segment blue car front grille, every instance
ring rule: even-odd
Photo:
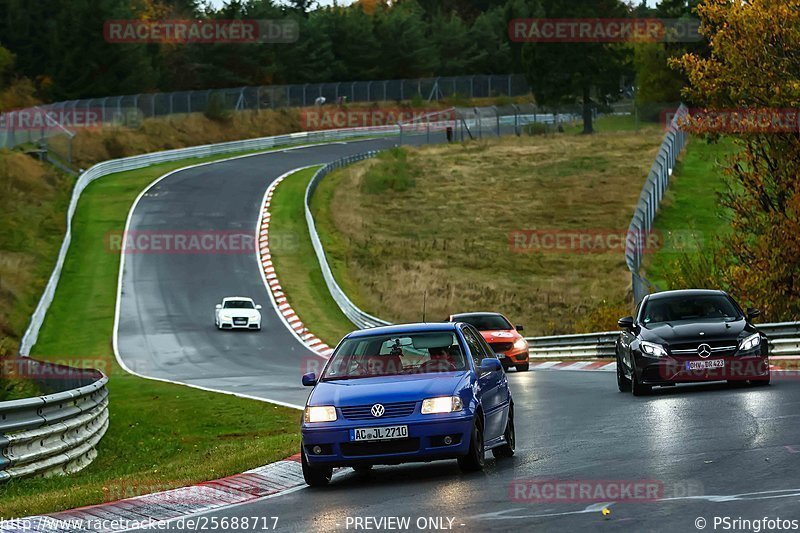
[[[375,420],[393,418],[399,418],[409,416],[415,412],[417,402],[399,402],[382,404],[384,408],[384,414],[380,417],[375,417],[371,411],[374,404],[346,407],[340,408],[344,418],[351,420]]]

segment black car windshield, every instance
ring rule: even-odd
[[[252,309],[255,307],[251,301],[239,300],[229,301],[225,302],[224,307],[226,309]]]
[[[642,323],[647,324],[693,320],[729,320],[742,318],[742,314],[734,303],[727,296],[718,294],[700,296],[692,295],[649,300],[642,311]]]
[[[454,315],[453,320],[457,322],[463,322],[471,325],[480,331],[503,330],[509,330],[514,329],[513,327],[503,316],[494,314],[486,314],[484,315]]]
[[[334,353],[321,378],[324,381],[393,375],[413,374],[460,371],[467,369],[464,352],[454,332],[444,331],[442,332],[424,332],[395,335],[380,335],[362,336],[345,340]]]

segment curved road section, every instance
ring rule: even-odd
[[[613,372],[546,372],[509,373],[516,405],[518,452],[511,460],[488,460],[485,473],[461,474],[454,461],[377,468],[364,477],[343,469],[326,490],[301,490],[200,516],[208,520],[263,516],[278,531],[571,531],[587,529],[649,531],[745,530],[760,531],[793,525],[785,520],[800,520],[797,503],[800,498],[800,387],[795,379],[776,380],[767,388],[733,388],[720,384],[673,387],[639,399],[617,391]],[[172,254],[168,253],[127,253],[122,274],[118,340],[119,356],[131,369],[143,375],[303,406],[307,391],[298,385],[303,357],[316,357],[288,331],[270,304],[255,253]],[[176,172],[149,188],[131,213],[130,232],[255,231],[262,198],[271,180],[295,168],[329,161],[348,154],[389,147],[394,141],[386,139],[346,144],[317,146],[238,159]],[[263,305],[263,329],[261,333],[217,331],[213,324],[213,307],[225,295],[248,295]],[[193,529],[180,522],[172,522],[170,530]]]
[[[148,244],[124,253],[121,277],[117,337],[118,355],[126,367],[141,375],[298,406],[303,406],[308,393],[299,383],[304,358],[317,356],[298,341],[286,327],[270,302],[256,254],[251,248],[236,245],[241,236],[255,236],[263,196],[270,183],[283,174],[299,167],[324,163],[349,155],[394,146],[394,139],[375,140],[319,145],[244,157],[175,172],[151,185],[135,205],[129,217],[128,238],[142,237]],[[218,331],[213,322],[214,307],[224,296],[249,296],[262,306],[262,332]],[[188,247],[169,245],[166,240],[210,236],[217,244],[199,253],[186,253]]]

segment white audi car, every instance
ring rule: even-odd
[[[228,297],[223,299],[221,304],[216,304],[215,317],[215,324],[218,329],[239,329],[260,330],[262,318],[260,313],[261,305],[256,305],[251,298],[243,297]]]

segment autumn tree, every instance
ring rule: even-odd
[[[800,137],[797,129],[798,119],[785,111],[800,108],[800,0],[707,0],[697,8],[702,21],[701,30],[710,41],[710,55],[687,54],[672,63],[688,77],[689,83],[683,94],[685,98],[697,105],[718,110],[741,110],[742,119],[734,129],[730,120],[722,129],[733,138],[739,149],[725,167],[729,186],[722,202],[730,209],[732,230],[725,245],[732,257],[727,273],[729,288],[745,302],[762,308],[768,320],[800,319],[800,164]],[[713,122],[705,115],[696,115],[690,129],[713,137],[720,134],[719,121]],[[748,123],[749,111],[766,111],[769,123]]]

